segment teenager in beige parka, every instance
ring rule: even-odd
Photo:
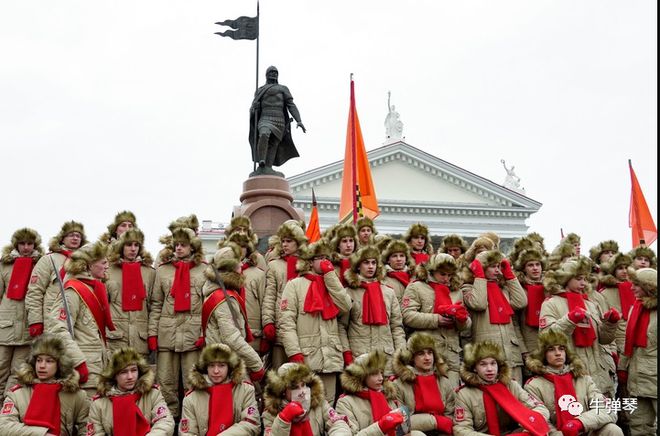
[[[0,402],[4,397],[6,389],[14,385],[16,381],[16,372],[18,368],[29,356],[31,340],[25,303],[25,297],[34,266],[43,254],[40,236],[36,231],[28,228],[22,228],[13,233],[10,244],[3,248],[0,258]]]
[[[127,209],[116,214],[112,223],[107,226],[107,232],[103,233],[99,238],[99,240],[109,245],[118,240],[123,233],[133,228],[137,229],[137,222],[135,214]]]
[[[225,228],[226,241],[230,241],[234,235],[243,235],[248,241],[251,248],[250,252],[246,255],[250,261],[250,265],[257,268],[265,273],[268,269],[268,263],[262,254],[255,250],[259,243],[259,238],[252,228],[250,218],[243,216],[238,216],[232,218],[228,227]],[[238,239],[233,241],[238,243]]]
[[[633,260],[632,266],[635,270],[643,268],[648,268],[657,269],[657,257],[654,251],[647,246],[643,244],[638,246],[631,250],[628,254]]]
[[[183,409],[179,429],[179,435],[201,436],[220,433],[224,436],[256,436],[260,434],[261,422],[254,386],[245,380],[245,366],[237,354],[226,344],[210,344],[202,352],[198,362],[191,370],[188,376],[190,388],[183,401]]]
[[[456,261],[460,257],[466,252],[469,247],[467,243],[460,235],[456,234],[451,234],[444,237],[438,250],[438,253],[443,253],[451,255]]]
[[[357,232],[352,224],[343,224],[336,227],[333,237],[330,241],[330,244],[333,250],[332,261],[342,284],[345,288],[346,284],[344,277],[345,272],[350,269],[350,256],[357,251]]]
[[[428,227],[424,224],[419,222],[411,225],[401,239],[408,244],[410,248],[410,253],[416,265],[420,265],[426,263],[433,254],[434,252]]]
[[[154,384],[155,375],[141,354],[128,346],[115,350],[108,364],[100,377],[96,395],[92,399],[89,414],[89,421],[87,427],[87,436],[125,435],[150,436],[171,436],[174,431],[174,420],[160,391],[159,387]]]
[[[356,247],[356,251],[361,248],[371,245],[375,245],[375,237],[378,233],[376,229],[375,225],[372,219],[366,216],[364,217],[360,217],[355,224],[355,228],[357,233]]]
[[[404,292],[414,278],[415,270],[415,262],[410,254],[410,247],[405,241],[399,240],[393,240],[387,244],[384,250],[381,250],[381,260],[384,266],[385,275],[383,282],[385,285],[391,287],[395,292],[399,304],[402,303]]]

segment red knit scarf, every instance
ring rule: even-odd
[[[309,417],[303,421],[299,422],[295,422],[291,424],[291,429],[288,436],[313,436],[313,432]]]
[[[176,270],[170,294],[175,298],[174,307],[174,311],[177,312],[191,311],[191,292],[190,269],[193,262],[187,261],[174,261],[172,264]]]
[[[350,259],[348,258],[342,258],[340,261],[340,275],[339,273],[341,283],[344,287],[348,286],[345,278],[344,275],[347,270],[350,269]]]
[[[635,347],[640,347],[645,348],[647,345],[647,332],[650,319],[651,309],[643,308],[643,302],[639,300],[636,300],[632,308],[631,314],[626,326],[624,353],[628,357],[632,356]]]
[[[62,249],[62,250],[56,252],[63,255],[67,258],[67,259],[71,257],[74,251],[70,250],[66,250]],[[63,280],[66,274],[65,268],[64,267],[64,263],[66,262],[63,262],[62,266],[59,273],[60,273],[60,278]]]
[[[409,284],[411,279],[410,274],[406,271],[396,271],[392,270],[394,271],[389,271],[387,272],[387,276],[392,278],[398,281],[406,288]]]
[[[435,294],[435,299],[434,304],[433,313],[439,314],[443,312],[442,308],[453,304],[450,295],[450,289],[445,285],[435,282],[428,282],[428,285],[434,290]]]
[[[430,255],[424,252],[412,252],[411,254],[417,266],[418,265],[424,264],[428,262]]]
[[[285,256],[282,258],[286,261],[287,267],[287,271],[286,278],[287,282],[297,277],[298,276],[296,268],[296,265],[298,260],[298,256],[292,255],[288,255],[290,256]]]
[[[132,394],[113,396],[109,397],[112,403],[113,417],[113,432],[117,435],[126,435],[145,436],[151,429],[149,422],[144,416],[137,403],[141,397],[141,393],[132,393]]]
[[[19,257],[14,260],[12,271],[7,289],[7,298],[22,301],[25,297],[30,277],[33,267],[33,257]]]
[[[59,436],[61,429],[61,407],[59,393],[62,387],[61,383],[38,383],[33,385],[33,392],[26,412],[23,421],[26,425],[47,428],[49,432]]]
[[[383,416],[390,412],[391,409],[383,392],[370,389],[362,391],[355,393],[357,397],[368,400],[370,402],[373,421],[376,422]],[[395,430],[391,430],[386,436],[395,436]]]
[[[632,290],[632,282],[628,281],[623,281],[625,282],[617,283],[617,288],[618,288],[621,307],[622,312],[624,320],[628,320],[628,316],[630,309],[633,305],[636,299]]]
[[[558,406],[560,398],[564,395],[571,395],[572,397],[577,399],[576,391],[573,382],[573,376],[570,372],[562,375],[558,375],[546,373],[542,376],[554,384],[554,393],[556,417],[556,428],[561,431],[566,423],[574,418],[569,412],[568,410],[562,411],[560,407]]]
[[[334,319],[339,314],[339,310],[332,299],[325,285],[323,276],[312,274],[305,274],[304,277],[310,281],[310,282],[304,304],[304,311],[308,313],[320,313],[324,320]]]
[[[380,282],[375,281],[373,282],[361,282],[359,286],[365,289],[362,302],[362,321],[364,325],[388,325],[388,316],[381,288]]]
[[[242,273],[247,269],[251,267],[251,265],[249,261],[245,261],[241,263],[241,273]]]
[[[508,300],[499,286],[496,281],[487,281],[487,299],[490,324],[509,324],[511,321],[511,317],[514,313]]]
[[[543,284],[526,284],[525,287],[527,291],[528,304],[526,310],[526,318],[525,322],[527,326],[538,328],[539,326],[540,310],[545,297],[545,292]]]
[[[585,327],[577,325],[574,330],[572,336],[574,343],[576,347],[591,347],[596,339],[597,337],[590,318],[587,312],[585,319],[589,326]],[[586,310],[585,300],[588,300],[588,295],[574,292],[564,292],[557,295],[567,299],[568,307],[568,311],[570,312],[578,307],[582,308]]]
[[[491,385],[480,385],[479,387],[483,392],[483,399],[489,435],[501,436],[501,434],[496,404],[515,421],[532,435],[537,436],[546,436],[549,431],[549,427],[544,417],[539,413],[529,409],[516,398],[503,383],[499,382]]]
[[[146,298],[146,292],[143,281],[141,271],[141,262],[124,262],[121,264],[122,272],[122,311],[141,311],[143,308],[143,302]]]
[[[218,384],[208,388],[209,398],[208,408],[209,414],[209,422],[207,435],[216,435],[223,432],[233,425],[233,392],[234,382]]]
[[[112,318],[106,287],[102,281],[98,280],[92,280],[80,278],[78,280],[83,283],[91,287],[100,305],[103,315],[104,323],[107,328],[112,331],[116,329],[113,323]],[[101,329],[104,336],[105,334],[105,329]]]
[[[417,375],[414,384],[415,413],[429,413],[435,415],[442,415],[445,409],[435,373],[430,375]]]

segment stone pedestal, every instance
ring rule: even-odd
[[[304,220],[304,213],[302,209],[293,207],[292,203],[293,199],[288,182],[284,178],[270,175],[260,175],[248,178],[243,185],[243,192],[240,197],[241,205],[234,207],[233,216],[245,216],[250,218],[253,229],[260,238],[260,247],[263,240],[274,234],[282,223],[289,219]]]

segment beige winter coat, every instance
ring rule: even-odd
[[[61,291],[51,261],[52,256],[58,274],[64,263],[67,258],[63,254],[57,253],[49,253],[39,259],[33,270],[25,300],[25,304],[28,312],[28,325],[44,323],[44,318],[49,314],[56,299],[61,293]]]
[[[527,316],[527,307],[517,311],[516,315],[522,338],[526,351],[530,353],[534,351],[538,344],[538,340],[539,328],[537,327],[528,326],[526,322]],[[531,284],[531,282],[527,282],[525,278],[520,278],[520,274],[519,276],[520,283],[527,294],[526,284]],[[538,282],[537,284],[542,284],[542,282]]]
[[[26,345],[31,342],[25,300],[15,300],[7,297],[7,293],[12,273],[15,259],[20,256],[16,250],[12,250],[10,253],[4,254],[0,260],[0,345],[11,346],[17,346]],[[34,250],[32,257],[36,263],[40,255],[38,251]]]
[[[600,303],[603,313],[611,308],[615,308],[622,316],[621,320],[619,322],[618,328],[614,343],[608,348],[612,351],[616,351],[621,356],[623,350],[625,339],[625,331],[627,323],[623,316],[619,292],[616,279],[610,275],[606,275],[601,278],[601,283],[607,287],[600,290],[599,292],[601,299]]]
[[[245,289],[245,301],[248,323],[255,339],[251,344],[255,350],[259,351],[259,345],[263,327],[262,318],[262,313],[263,301],[265,296],[266,282],[266,272],[258,267],[254,266],[250,266],[242,272],[245,279],[244,287]],[[263,260],[263,256],[260,258]]]
[[[272,259],[268,264],[268,270],[266,274],[266,286],[265,295],[263,300],[262,313],[262,326],[273,323],[277,328],[279,325],[279,318],[280,310],[279,306],[284,288],[287,282],[287,262],[280,258]],[[281,345],[281,339],[278,331],[276,342],[277,345]]]

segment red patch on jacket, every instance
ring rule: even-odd
[[[67,318],[67,313],[65,309],[64,308],[60,308],[59,316],[59,320],[66,320]]]
[[[271,427],[267,427],[265,430],[264,436],[272,436],[272,429]]]
[[[159,406],[156,412],[156,416],[152,419],[152,423],[154,423],[158,421],[166,416],[168,412],[168,410],[167,406]]]
[[[288,305],[288,300],[286,299],[282,299],[280,303],[280,310],[283,311],[287,309]]]
[[[189,429],[189,421],[187,418],[183,418],[180,422],[180,432],[184,433],[188,433]]]
[[[37,283],[38,279],[38,276],[36,275],[32,275],[30,279],[30,283],[32,284]]]
[[[547,321],[545,317],[540,317],[539,320],[539,328],[546,328],[547,326]]]
[[[11,413],[14,407],[14,403],[11,400],[4,403],[1,414],[3,415],[7,415]]]
[[[465,417],[465,412],[463,408],[459,407],[458,406],[455,410],[454,417],[455,421],[463,421]]]
[[[256,408],[253,406],[249,406],[247,410],[247,414],[248,416],[252,416],[255,415],[256,411]]]
[[[410,303],[410,298],[408,297],[404,297],[402,301],[402,307],[408,307]]]
[[[95,432],[94,429],[94,425],[92,422],[88,422],[86,426],[86,435],[89,436],[93,436]]]

